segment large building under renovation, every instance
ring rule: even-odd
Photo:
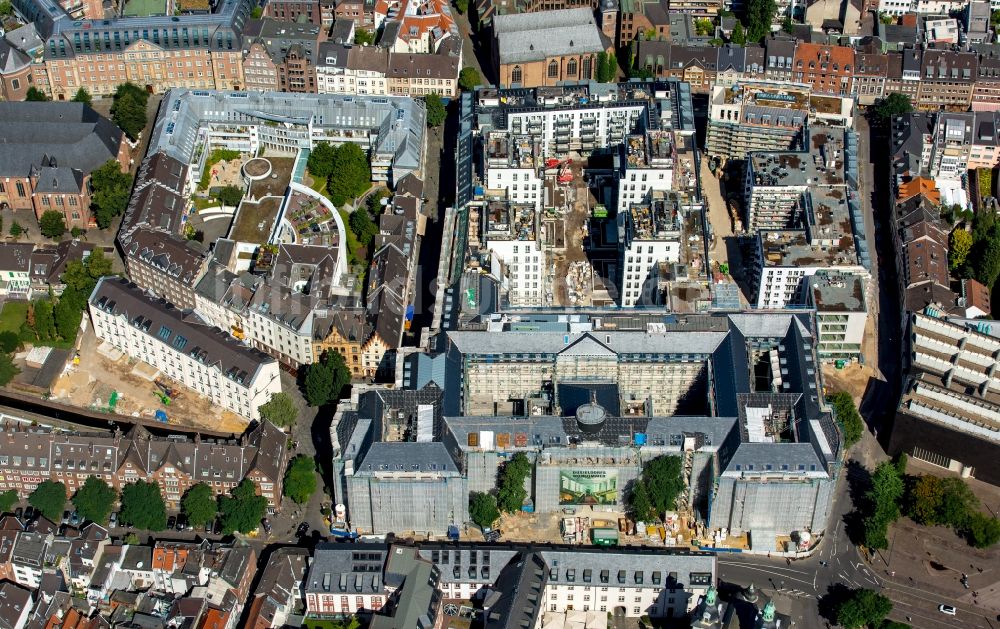
[[[354,526],[379,532],[414,530],[443,534],[447,524],[464,524],[467,492],[493,490],[499,467],[515,453],[524,452],[534,464],[526,508],[545,513],[585,504],[613,511],[625,508],[625,496],[644,463],[663,455],[683,456],[687,488],[677,507],[710,529],[751,534],[755,548],[775,548],[777,539],[797,531],[823,532],[839,466],[840,437],[833,421],[821,405],[812,321],[807,314],[768,313],[678,317],[667,315],[490,315],[477,329],[448,332],[441,355],[422,367],[445,392],[427,412],[435,443],[399,443],[389,457],[378,426],[390,419],[360,405],[335,421],[335,439],[341,449],[337,497],[346,503]],[[371,489],[370,477],[377,475],[381,517],[374,514],[371,497],[357,488]]]

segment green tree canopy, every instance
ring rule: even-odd
[[[108,523],[108,518],[118,497],[117,491],[97,476],[88,476],[85,482],[76,492],[72,499],[74,505],[82,520],[96,523],[103,526]]]
[[[91,174],[92,193],[91,198],[91,208],[94,213],[98,226],[103,229],[109,227],[115,217],[124,213],[128,203],[132,182],[132,178],[128,173],[122,172],[120,165],[116,160],[110,160]]]
[[[456,10],[461,14],[465,14],[468,10],[469,4],[469,0],[455,0],[454,5],[455,3]]]
[[[659,456],[646,463],[643,467],[641,482],[646,488],[648,495],[657,517],[661,517],[667,511],[673,511],[676,507],[676,499],[685,489],[685,484],[683,478],[683,462],[680,456]]]
[[[871,109],[873,120],[877,125],[885,127],[890,123],[892,117],[914,111],[909,95],[894,92],[878,100]]]
[[[29,497],[28,502],[46,518],[55,523],[59,521],[65,508],[67,499],[65,485],[60,482],[46,480],[39,484]]]
[[[1000,539],[1000,520],[977,511],[970,514],[967,520],[965,532],[970,544],[977,548],[987,548],[997,543]]]
[[[77,91],[73,97],[71,101],[83,103],[89,106],[92,104],[92,97],[90,93],[85,88],[81,86]]]
[[[919,524],[932,526],[940,523],[938,519],[944,492],[940,478],[932,475],[920,475],[912,483],[907,493],[906,510],[906,515]]]
[[[863,521],[865,540],[865,545],[874,549],[883,549],[889,546],[886,533],[888,526],[900,516],[900,503],[905,491],[905,487],[900,469],[893,461],[883,461],[876,469],[872,475],[872,485],[866,494],[866,499],[869,505],[868,515]]]
[[[425,97],[426,113],[426,123],[428,127],[435,128],[444,123],[447,117],[447,112],[443,101],[439,94],[435,93],[431,93]]]
[[[361,147],[353,143],[345,143],[336,148],[333,160],[333,168],[328,181],[327,191],[333,204],[338,207],[361,195],[369,188],[371,179],[371,170],[367,155]]]
[[[191,526],[209,526],[214,520],[218,511],[218,503],[214,493],[208,485],[202,482],[194,485],[187,490],[181,500],[181,509]]]
[[[297,417],[298,411],[292,398],[286,393],[282,392],[271,394],[270,400],[258,408],[261,417],[280,427],[288,427],[294,425]]]
[[[775,0],[748,0],[745,6],[746,37],[746,41],[750,43],[757,43],[763,40],[771,31],[771,25],[777,10],[777,5]]]
[[[359,243],[369,248],[379,230],[378,226],[371,219],[367,211],[363,206],[351,213],[349,220],[349,227],[354,233]]]
[[[472,521],[482,528],[492,527],[495,522],[500,518],[500,511],[499,511],[496,497],[489,493],[477,492],[470,493],[470,504],[469,511]]]
[[[235,207],[239,205],[243,197],[243,191],[239,186],[229,185],[218,190],[215,195],[219,202],[225,206]]]
[[[647,486],[641,479],[636,479],[632,484],[628,497],[628,505],[631,515],[638,521],[650,521],[658,519],[657,512],[650,498]]]
[[[0,0],[0,16],[4,16],[4,17],[13,15],[13,8],[12,3],[8,0]]]
[[[334,169],[334,161],[337,151],[332,145],[326,142],[320,142],[313,148],[307,161],[307,167],[310,173],[315,177],[322,179],[328,178],[332,173]]]
[[[971,251],[974,243],[972,235],[963,228],[959,227],[952,231],[950,235],[949,260],[949,270],[956,271],[964,266]]]
[[[317,488],[316,464],[314,458],[304,455],[298,455],[290,462],[284,478],[284,494],[298,504],[306,504]]]
[[[850,595],[837,605],[835,610],[836,622],[845,629],[863,629],[867,627],[878,627],[891,611],[893,606],[890,599],[872,590],[860,589],[852,591]]]
[[[9,229],[9,235],[15,238],[17,238],[25,232],[23,228],[17,221],[13,221]]]
[[[482,83],[482,80],[479,72],[473,67],[466,67],[461,70],[459,77],[459,86],[464,90],[469,91],[473,90]]]
[[[60,238],[65,234],[66,228],[64,217],[62,213],[54,210],[48,210],[44,212],[39,220],[40,230],[43,235],[49,238]]]
[[[746,44],[747,37],[743,26],[741,22],[737,21],[733,29],[730,39],[731,42],[737,45],[742,46]]]
[[[319,361],[308,366],[304,380],[304,392],[307,403],[311,406],[321,406],[338,401],[341,392],[350,381],[350,374],[344,362],[343,356],[334,351],[325,351]]]
[[[143,88],[131,83],[119,84],[114,95],[114,101],[111,108],[111,116],[116,125],[124,131],[132,141],[137,139],[146,125],[146,111],[149,94]]]
[[[35,102],[42,102],[50,100],[47,95],[36,87],[32,86],[28,88],[26,93],[25,100]]]
[[[220,500],[220,508],[224,534],[228,535],[235,532],[248,533],[255,530],[259,527],[267,507],[267,499],[257,494],[257,489],[255,483],[249,479],[244,479],[238,486],[233,489],[230,496],[222,496]]]
[[[20,371],[20,370],[14,363],[10,354],[4,353],[0,353],[0,386],[4,386],[10,382]]]
[[[263,8],[258,6],[253,8],[251,12],[251,19],[260,19],[263,14]]]
[[[834,410],[835,416],[843,435],[845,447],[849,448],[862,439],[865,429],[865,424],[858,411],[850,394],[846,392],[838,392],[829,397],[829,401]]]
[[[82,319],[83,310],[79,304],[75,303],[75,300],[67,299],[65,293],[55,305],[53,313],[56,329],[60,337],[65,340],[71,340],[75,339]]]
[[[359,45],[371,45],[375,42],[376,36],[375,32],[359,28],[355,30],[354,40],[354,44]]]
[[[0,513],[7,513],[11,512],[15,504],[19,503],[19,496],[16,490],[11,489],[0,493]]]
[[[524,487],[525,480],[531,475],[531,463],[523,452],[518,452],[503,466],[499,478],[499,488],[497,498],[499,509],[505,512],[515,512],[520,510],[527,496],[527,492]]]
[[[14,353],[21,345],[21,341],[19,335],[12,331],[6,330],[1,332],[0,333],[0,352],[7,353]]]
[[[150,482],[139,480],[128,484],[122,489],[120,518],[122,522],[140,530],[159,531],[166,529],[166,509],[159,486],[156,482]]]

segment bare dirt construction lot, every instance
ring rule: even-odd
[[[82,340],[79,365],[71,367],[57,379],[52,388],[52,399],[86,408],[106,408],[113,391],[117,391],[118,397],[115,411],[121,415],[152,418],[158,409],[168,414],[168,424],[226,432],[241,433],[246,428],[247,420],[214,404],[209,400],[163,376],[157,378],[175,390],[169,405],[164,405],[155,393],[160,390],[151,378],[155,372],[152,367],[124,356],[114,360],[98,350],[99,342],[89,327]]]
[[[837,369],[833,363],[824,363],[822,367],[823,378],[827,395],[842,391],[849,392],[856,404],[860,404],[861,399],[868,385],[870,379],[877,378],[876,372],[870,367],[856,363],[849,363],[842,369]]]

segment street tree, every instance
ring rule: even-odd
[[[261,417],[280,427],[289,427],[294,425],[297,417],[298,411],[292,398],[286,393],[282,392],[272,394],[269,400],[258,408]]]
[[[74,95],[72,99],[73,102],[79,102],[89,106],[92,104],[92,97],[90,93],[85,88],[81,86]]]
[[[425,97],[426,115],[426,123],[428,127],[434,128],[438,127],[445,122],[447,116],[447,112],[443,101],[439,94],[435,93],[431,93]]]
[[[64,483],[48,480],[39,483],[36,488],[30,495],[28,499],[29,504],[42,513],[43,516],[54,523],[58,522],[65,508],[66,502],[66,491]]]
[[[118,497],[117,491],[97,476],[88,476],[83,485],[78,489],[73,497],[72,501],[82,520],[96,523],[103,526],[107,523],[109,515]]]
[[[466,67],[461,70],[459,77],[459,86],[466,91],[471,91],[481,84],[482,80],[479,72],[473,67]]]
[[[20,237],[24,232],[23,228],[17,221],[13,221],[10,227],[8,232],[10,236],[16,239]]]
[[[122,522],[139,530],[160,531],[166,529],[166,509],[159,485],[155,482],[148,482],[144,480],[139,480],[128,484],[122,489],[120,518]]]
[[[470,495],[470,504],[469,511],[472,521],[482,528],[490,528],[500,517],[500,512],[498,508],[497,500],[495,496],[489,493],[481,492],[472,492]]]
[[[871,478],[871,487],[865,495],[869,506],[868,515],[864,518],[863,525],[866,546],[873,549],[883,549],[888,547],[887,528],[900,516],[900,502],[905,492],[905,488],[900,469],[894,461],[885,461],[878,465]]]
[[[11,512],[15,504],[19,503],[19,496],[16,490],[11,489],[0,493],[0,513],[7,513]]]
[[[311,406],[322,406],[337,401],[340,397],[341,392],[350,380],[350,374],[346,366],[342,355],[334,351],[325,351],[319,361],[308,366],[304,380],[304,392],[307,403]]]
[[[866,589],[859,589],[851,592],[849,596],[839,603],[835,610],[836,622],[845,629],[863,629],[867,627],[878,627],[891,611],[893,606],[891,600],[875,591]]]
[[[834,410],[835,416],[843,435],[845,447],[849,448],[862,439],[865,429],[865,425],[850,394],[842,391],[836,393],[829,397],[829,401]]]
[[[283,493],[299,505],[306,504],[317,488],[316,464],[314,458],[304,455],[299,455],[292,459],[285,474]]]
[[[977,511],[970,514],[966,521],[965,534],[970,544],[977,548],[987,548],[997,543],[1000,539],[1000,520],[994,517],[989,516],[981,512]]]
[[[206,483],[202,482],[194,485],[186,491],[181,500],[181,511],[186,517],[190,525],[195,527],[208,526],[214,521],[218,511],[218,503],[212,489]]]
[[[223,534],[228,535],[237,532],[245,534],[255,530],[259,527],[267,507],[267,498],[257,494],[257,487],[251,479],[244,479],[237,487],[233,488],[230,496],[222,496],[219,502],[223,528]]]
[[[873,122],[877,125],[883,127],[887,127],[893,117],[898,115],[902,115],[913,111],[912,103],[909,95],[893,92],[883,98],[878,99],[871,109]]]
[[[912,483],[907,493],[906,508],[906,515],[919,524],[932,526],[937,524],[944,492],[940,478],[926,473],[917,477]]]
[[[46,210],[39,219],[40,232],[45,236],[49,238],[60,238],[65,234],[66,228],[64,216],[61,212],[54,210]]]

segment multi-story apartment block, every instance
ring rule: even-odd
[[[380,45],[384,42],[395,52],[410,53],[437,53],[450,40],[456,40],[460,38],[458,27],[451,13],[452,9],[447,0],[389,0],[375,5],[375,22],[383,27]]]
[[[320,42],[324,41],[326,32],[320,23],[292,23],[275,19],[249,20],[244,29],[242,38],[243,44],[245,85],[250,89],[249,77],[253,77],[255,85],[260,89],[285,92],[316,93],[316,68]]]
[[[164,301],[151,298],[125,279],[101,278],[90,299],[90,312],[97,337],[136,359],[146,362],[160,370],[167,376],[209,398],[217,404],[235,413],[251,419],[259,418],[258,408],[270,399],[271,395],[281,391],[277,361],[264,354],[241,345],[216,329],[194,321]]]
[[[795,48],[793,80],[800,83],[808,83],[814,93],[846,96],[852,93],[855,67],[855,50],[847,46],[834,46],[800,42]]]
[[[979,58],[978,69],[978,74],[972,94],[971,109],[975,111],[1000,111],[1000,56],[989,54],[984,54]]]
[[[632,203],[626,211],[617,213],[618,229],[621,307],[629,307],[651,305],[661,303],[659,287],[661,268],[679,262],[680,256],[682,229],[682,213],[676,197],[656,189],[650,193],[648,200],[640,203]]]
[[[978,73],[978,55],[972,53],[927,49],[923,55],[920,85],[914,105],[919,109],[953,111],[967,111],[970,105]]]
[[[7,477],[0,482],[4,491],[13,490],[25,498],[43,481],[50,480],[64,483],[70,496],[85,482],[76,475],[97,476],[117,489],[140,479],[158,483],[169,508],[177,508],[184,492],[196,483],[205,482],[217,494],[227,493],[246,478],[253,480],[271,507],[279,506],[287,453],[287,436],[271,423],[263,422],[249,429],[241,441],[221,441],[197,438],[193,440],[153,437],[142,427],[133,428],[128,434],[55,433],[45,430],[24,430],[8,427],[0,434],[0,458],[9,471]],[[15,573],[19,562],[25,564],[25,576],[35,567],[40,578],[41,562],[34,566],[35,545],[31,536],[16,556],[29,558],[15,561]],[[94,544],[102,540],[92,537]]]
[[[863,339],[868,316],[867,280],[861,275],[824,272],[816,274],[809,278],[809,303],[816,311],[816,322],[819,339],[817,347],[817,354],[820,360],[828,361],[839,360],[857,360],[861,356]]]
[[[67,226],[87,228],[93,224],[90,208],[90,174],[110,160],[117,161],[123,169],[128,168],[130,160],[128,143],[124,133],[110,121],[82,103],[46,103],[0,102],[0,136],[5,146],[0,164],[0,205],[16,210],[31,210],[39,219],[45,211],[57,211],[62,214]]]
[[[317,315],[314,327],[313,355],[318,358],[326,351],[335,351],[344,357],[345,364],[350,370],[353,378],[363,378],[365,374],[362,363],[363,347],[372,334],[372,329],[365,315],[365,309],[358,307],[330,309],[324,318]]]
[[[756,263],[759,270],[756,304],[758,308],[778,309],[808,303],[808,277],[824,269],[867,275],[870,261],[856,187],[856,139],[851,131],[830,129],[813,132],[807,142],[810,149],[798,152],[751,153],[748,158],[745,198],[748,231],[756,234]]]
[[[42,533],[31,531],[21,531],[17,536],[10,557],[10,562],[13,568],[14,581],[20,585],[34,589],[38,588],[42,575],[48,543],[47,536]],[[36,483],[45,479],[39,479]]]
[[[518,136],[502,131],[495,131],[486,134],[483,153],[486,190],[491,194],[499,195],[516,204],[531,204],[539,213],[543,208],[545,193],[545,182],[540,174],[545,172],[539,167],[542,160],[539,143],[530,136]],[[553,168],[558,168],[558,162]]]
[[[983,168],[992,169],[1000,165],[1000,141],[997,140],[1000,133],[1000,114],[996,111],[983,111],[974,114],[972,139],[967,166],[969,170]]]
[[[716,576],[716,559],[711,553],[644,549],[601,550],[585,547],[556,545],[538,549],[517,545],[491,545],[426,543],[411,547],[363,544],[348,548],[330,543],[317,547],[305,584],[307,613],[321,618],[374,611],[373,624],[380,627],[421,625],[380,624],[388,608],[399,618],[411,606],[393,605],[393,600],[414,585],[429,590],[421,600],[479,598],[489,591],[487,617],[514,619],[518,626],[533,626],[543,618],[573,610],[603,614],[614,613],[624,617],[682,618],[695,608],[700,597],[713,586]],[[399,574],[411,575],[418,564],[424,564],[433,578],[407,579],[400,585]]]
[[[669,131],[650,131],[646,133],[628,136],[622,146],[621,172],[618,183],[618,213],[625,215],[632,206],[645,200],[651,191],[668,191],[673,189],[673,174],[676,156],[673,134]]]
[[[932,134],[931,147],[928,165],[928,173],[933,180],[960,180],[968,169],[968,163],[973,142],[975,114],[969,113],[940,113],[936,117]]]
[[[888,75],[889,61],[888,56],[880,52],[864,52],[858,51],[855,56],[856,65],[853,84],[853,93],[857,98],[860,105],[871,105],[885,96],[886,79]]]
[[[285,22],[299,22],[303,21],[316,26],[324,25],[329,26],[332,22],[333,8],[336,3],[331,0],[275,0],[265,4],[263,15],[268,18]]]
[[[886,77],[885,88],[885,94],[896,93],[904,94],[909,97],[912,103],[916,103],[921,82],[922,51],[913,49],[906,49],[897,54],[887,55],[888,61],[888,73]]]
[[[511,306],[527,306],[541,304],[545,289],[545,258],[539,238],[539,211],[534,204],[521,204],[502,199],[489,201],[482,209],[483,242],[493,261],[491,272],[499,279]]]
[[[794,80],[801,82],[793,77],[793,68],[795,60],[797,40],[781,37],[773,37],[766,40],[765,45],[766,60],[765,65],[765,76],[768,81],[789,82]]]
[[[710,155],[741,159],[749,152],[760,150],[790,150],[801,147],[809,117],[810,91],[808,86],[795,84],[766,82],[744,82],[732,87],[716,86],[712,91],[709,103],[709,120],[706,142],[706,152]]]
[[[906,374],[901,400],[897,409],[888,449],[893,455],[903,453],[966,478],[973,477],[994,485],[1000,485],[1000,475],[992,462],[1000,451],[996,435],[1000,420],[1000,399],[997,395],[996,354],[1000,347],[996,326],[982,320],[949,316],[939,308],[929,307],[922,311],[907,314],[903,357]]]

